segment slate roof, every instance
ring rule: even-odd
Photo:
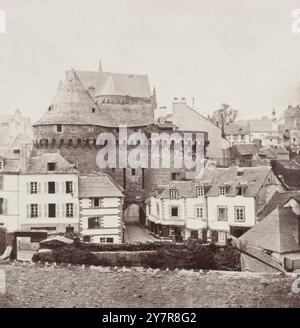
[[[196,187],[201,186],[205,186],[205,196],[219,196],[219,186],[227,186],[226,196],[236,196],[236,187],[241,185],[245,187],[243,194],[246,197],[255,197],[265,180],[271,169],[270,167],[263,166],[261,167],[256,167],[240,168],[236,167],[224,168],[205,168],[202,178],[192,181],[172,181],[158,196],[158,198],[169,199],[170,197],[170,190],[175,188],[178,192],[178,198],[196,198]],[[242,172],[242,175],[238,175],[238,172]]]
[[[126,74],[106,72],[98,71],[99,72],[81,71],[75,71],[84,86],[86,90],[90,87],[94,87],[96,96],[111,96],[115,95],[124,96],[128,96],[140,98],[151,98],[151,92],[149,82],[147,75],[130,74]]]
[[[79,197],[85,198],[94,197],[125,197],[121,191],[121,187],[116,184],[107,174],[102,173],[95,175],[83,175],[79,176]]]
[[[258,167],[246,167],[242,168],[236,167],[225,168],[205,169],[202,177],[199,182],[211,181],[211,185],[207,192],[207,196],[219,196],[219,187],[224,185],[228,185],[226,193],[227,196],[236,196],[236,187],[240,184],[246,185],[243,194],[246,197],[255,197],[264,183],[267,177],[271,170],[271,168],[266,166],[262,166]]]
[[[262,219],[272,212],[276,207],[281,207],[285,205],[290,199],[293,199],[300,203],[300,191],[288,191],[280,192],[276,191],[270,200],[261,213],[259,213],[259,218]]]
[[[67,71],[64,83],[60,83],[57,94],[48,110],[40,120],[33,125],[49,125],[58,124],[81,125],[94,125],[106,127],[116,127],[120,125],[136,126],[145,126],[154,123],[154,115],[151,103],[139,104],[126,104],[122,105],[114,104],[97,104],[88,91],[88,87],[93,86],[93,84],[101,83],[104,73],[100,72],[93,72],[90,74],[86,72],[82,74],[73,70]],[[132,78],[128,75],[126,79],[122,74],[109,78],[113,82],[106,88],[114,88],[114,92],[118,93],[119,91],[127,94],[131,87],[134,89],[133,83],[137,88],[139,79],[144,81],[140,87],[143,91],[145,87],[145,79],[139,78]],[[123,85],[128,79],[132,83],[126,87]],[[135,95],[147,95],[140,90]],[[98,78],[99,74],[100,80]]]
[[[39,155],[41,156],[36,157],[32,157],[29,159],[29,163],[27,168],[25,173],[44,174],[70,173],[77,173],[77,170],[76,170],[74,165],[69,163],[59,152],[55,153],[43,153]],[[56,166],[55,171],[48,171],[48,163],[56,163]]]
[[[272,131],[272,119],[256,119],[252,120],[237,120],[236,123],[240,125],[247,126],[248,126],[250,132],[268,132]]]
[[[275,147],[273,146],[262,147],[261,150],[260,148],[258,153],[260,156],[264,156],[268,158],[275,158],[280,154],[289,154],[289,152],[282,146],[279,145]]]
[[[249,230],[239,238],[242,244],[249,245],[253,245],[259,248],[276,252],[281,254],[284,253],[295,252],[300,251],[300,246],[297,239],[299,220],[297,216],[290,207],[277,207],[259,223]]]
[[[236,149],[238,153],[242,156],[250,155],[254,155],[257,154],[258,150],[258,149],[257,145],[253,143],[248,143],[250,144],[236,144],[233,146],[232,147]]]
[[[243,126],[236,124],[231,124],[229,125],[225,125],[224,127],[224,131],[225,135],[242,135],[249,134],[249,130],[248,126]]]

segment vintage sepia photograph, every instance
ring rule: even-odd
[[[96,317],[100,325],[122,325],[199,323],[198,308],[300,308],[300,2],[296,0],[157,0],[0,0],[0,308],[75,308],[112,309]],[[117,309],[132,309],[125,315],[120,315]],[[134,310],[147,309],[143,316]]]

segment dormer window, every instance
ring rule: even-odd
[[[239,185],[239,186],[236,187],[236,195],[241,195],[242,197],[243,193],[243,187]]]
[[[196,189],[196,193],[197,197],[204,197],[205,193],[204,187],[202,186],[198,186]]]
[[[47,165],[48,172],[49,171],[55,171],[56,167],[56,163],[52,162],[49,162]]]
[[[226,187],[222,186],[223,187],[219,187],[219,195],[227,196],[226,195]]]
[[[171,189],[170,192],[170,198],[173,199],[177,199],[177,190],[175,189]]]

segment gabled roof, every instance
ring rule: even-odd
[[[59,152],[55,153],[43,153],[38,157],[32,157],[29,159],[29,163],[27,169],[26,168],[26,173],[44,174],[69,173],[77,173],[77,170],[76,170],[74,165],[69,163]],[[55,171],[48,171],[48,163],[56,163]]]
[[[211,186],[207,192],[207,196],[219,196],[219,187],[224,185],[226,183],[228,186],[226,193],[227,196],[236,196],[236,187],[241,184],[246,184],[246,187],[242,194],[246,197],[255,197],[264,183],[268,175],[271,171],[271,168],[266,166],[262,166],[258,167],[247,167],[241,168],[237,167],[223,168],[208,168],[204,169],[203,175],[198,181],[212,181]]]
[[[176,198],[195,198],[197,197],[196,192],[196,187],[202,185],[198,182],[190,181],[173,181],[156,197],[163,199],[169,199],[170,197],[170,191],[174,189],[176,189],[178,193]]]
[[[250,144],[236,144],[231,147],[235,148],[238,153],[242,156],[250,155],[254,155],[257,154],[258,150],[258,149],[257,145],[253,143],[248,143]]]
[[[288,207],[277,207],[259,223],[249,230],[239,238],[242,244],[246,245],[253,245],[259,248],[276,252],[281,254],[283,253],[296,252],[300,251],[300,246],[298,242],[298,230],[299,220],[296,214]]]
[[[293,199],[297,201],[300,205],[300,191],[288,191],[280,192],[276,191],[270,200],[261,213],[259,213],[259,218],[262,219],[272,212],[276,207],[281,207],[285,205],[289,200]]]
[[[79,197],[85,198],[94,197],[125,197],[121,191],[121,187],[117,185],[117,183],[112,180],[107,174],[101,173],[102,174],[83,175],[79,176]]]
[[[93,125],[107,127],[117,127],[120,125],[125,125],[133,127],[146,126],[154,123],[154,115],[152,106],[150,101],[142,104],[116,104],[96,103],[87,89],[92,86],[97,90],[104,88],[105,93],[123,94],[137,97],[142,95],[151,97],[149,84],[146,76],[129,75],[98,72],[76,72],[73,70],[66,72],[65,82],[59,84],[57,94],[52,104],[42,118],[33,125],[50,125],[57,124],[80,125]],[[149,93],[145,91],[145,83],[149,89]],[[137,90],[135,94],[133,90],[139,88],[143,90]]]
[[[249,134],[249,130],[248,126],[244,126],[236,124],[229,124],[224,126],[224,131],[225,135],[242,135]]]
[[[252,120],[237,120],[236,123],[240,125],[247,126],[248,126],[250,132],[268,132],[272,131],[272,119],[256,119]]]
[[[99,72],[81,71],[75,71],[84,86],[86,90],[90,87],[94,87],[96,96],[111,96],[115,95],[122,96],[129,96],[139,98],[151,98],[151,92],[149,82],[147,75],[114,73],[98,71]]]

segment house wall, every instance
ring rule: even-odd
[[[78,186],[78,177],[74,174],[44,174],[24,175],[26,174],[20,176],[20,224],[22,229],[29,230],[32,228],[43,227],[54,227],[56,232],[60,233],[64,233],[69,225],[74,227],[74,231],[79,231]],[[38,218],[31,218],[29,213],[30,209],[30,204],[38,204],[39,212]],[[66,218],[66,209],[65,207],[67,203],[73,203],[74,218]],[[56,218],[49,218],[48,213],[48,204],[55,203],[56,205]],[[67,194],[65,190],[65,185],[66,181],[73,181],[73,194]],[[38,194],[30,194],[30,182],[38,182]],[[48,194],[48,182],[55,182],[56,187],[55,194]]]
[[[242,196],[228,197],[222,195],[215,197],[207,197],[208,224],[208,229],[213,230],[230,231],[230,226],[241,227],[250,227],[254,226],[256,222],[255,205],[255,201],[254,197],[246,197]],[[245,209],[245,222],[236,222],[235,217],[235,206],[243,206]],[[218,220],[218,206],[227,206],[227,211],[228,217],[227,221],[222,221]]]
[[[178,226],[183,228],[183,238],[188,239],[191,235],[191,230],[198,230],[201,237],[201,231],[207,227],[207,218],[206,199],[205,197],[193,198],[167,199],[160,199],[155,197],[151,197],[150,202],[151,206],[147,205],[147,219],[152,222],[166,226]],[[203,219],[196,217],[196,207],[203,207]],[[178,217],[171,217],[171,210],[172,206],[178,207]],[[156,211],[159,207],[159,213]]]
[[[3,179],[3,186],[0,190],[0,198],[2,198],[4,203],[3,210],[3,214],[0,214],[0,226],[4,226],[10,233],[20,228],[19,223],[20,225],[19,218],[20,214],[19,207],[19,174],[1,174],[0,179]]]
[[[173,113],[171,117],[172,122],[177,126],[179,130],[188,131],[204,131],[208,133],[208,137],[209,143],[206,154],[209,158],[217,161],[219,165],[224,165],[225,150],[229,147],[229,143],[226,139],[222,138],[222,132],[220,128],[215,125],[210,121],[199,113],[194,110],[184,103],[173,103]]]
[[[100,243],[100,238],[113,238],[113,243],[123,243],[123,202],[122,198],[113,197],[111,198],[101,198],[100,207],[93,207],[92,199],[88,198],[80,198],[80,230],[82,235],[90,237],[90,242],[96,243]],[[101,219],[101,229],[89,229],[88,223],[88,219],[92,217],[96,217]]]

